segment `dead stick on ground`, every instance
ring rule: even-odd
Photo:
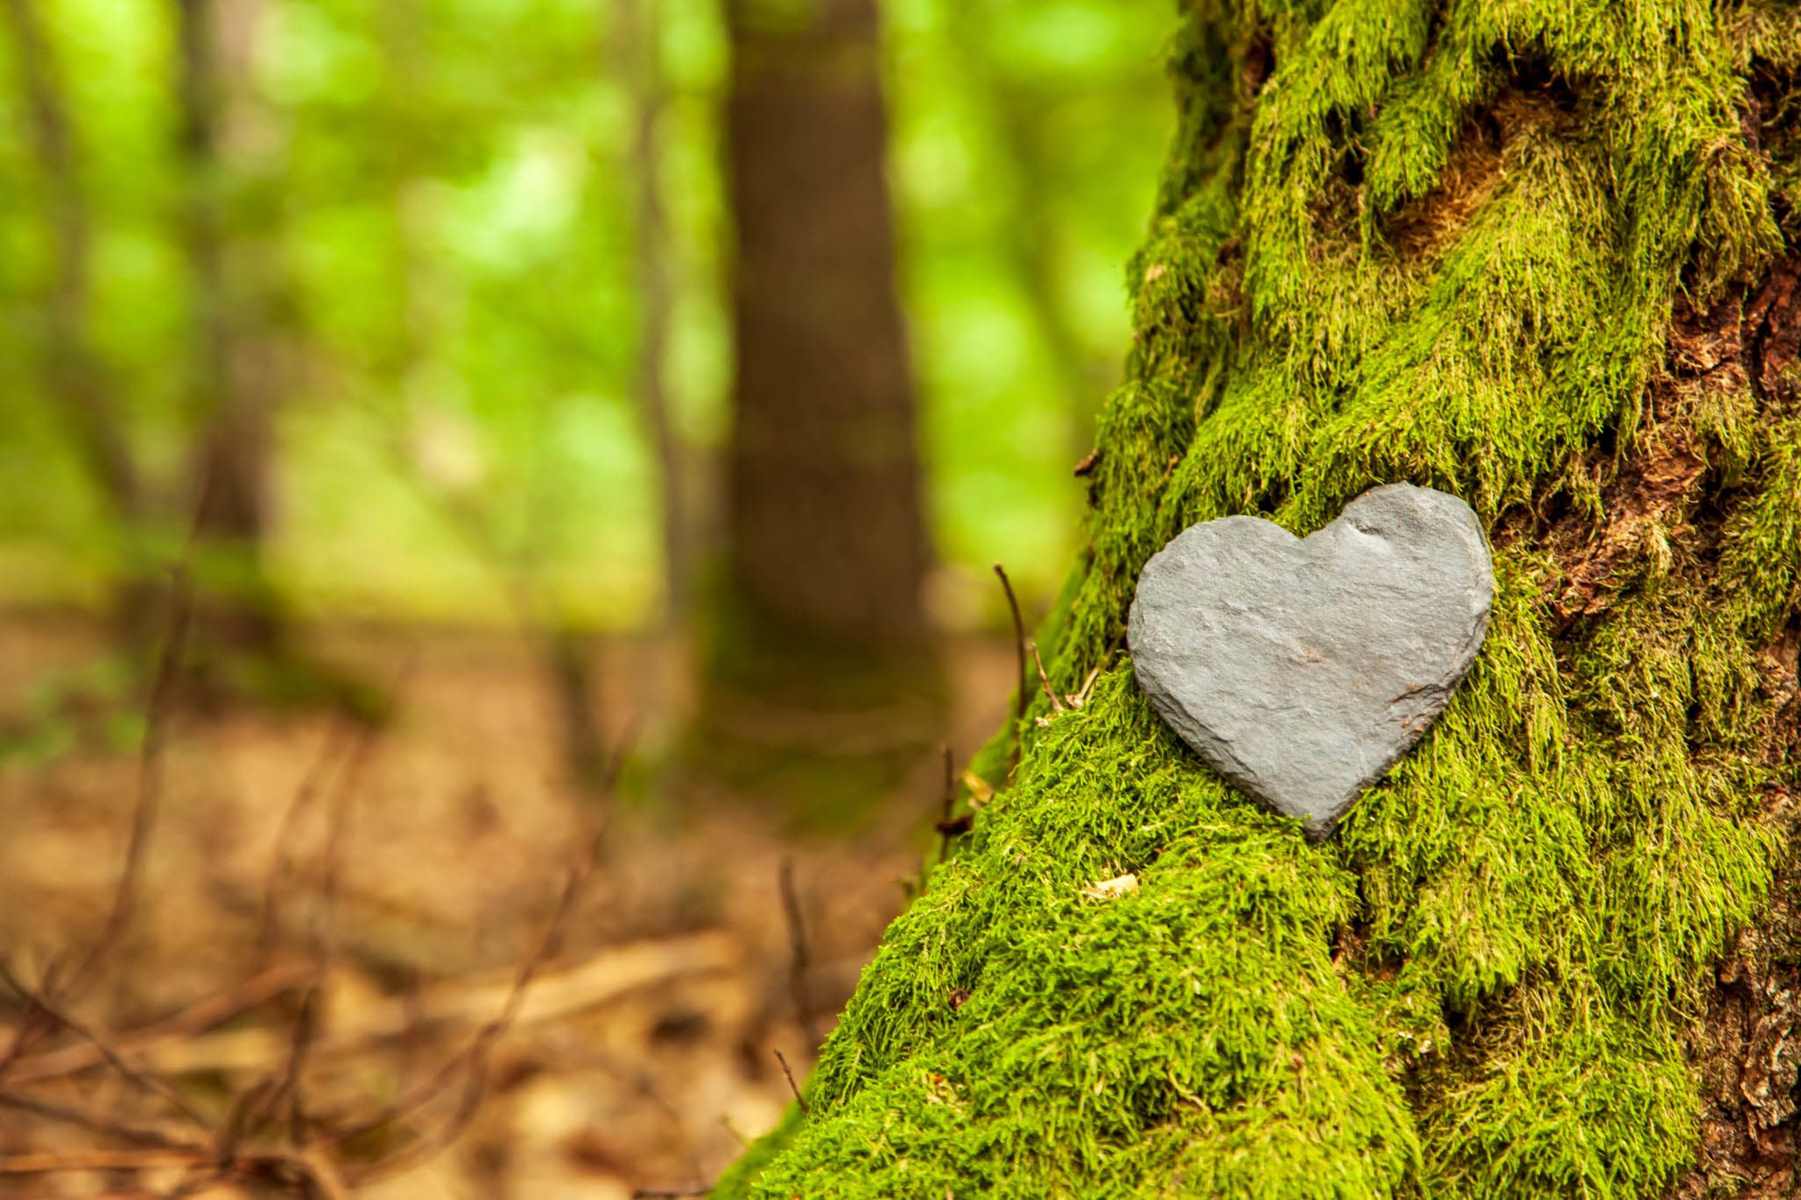
[[[261,923],[261,943],[266,951],[273,947],[280,924],[279,899],[281,888],[293,869],[292,841],[301,819],[310,809],[321,790],[328,770],[338,758],[338,747],[348,726],[341,722],[334,722],[321,746],[319,753],[309,768],[284,812],[277,832],[265,881]]]
[[[142,1090],[165,1101],[191,1123],[202,1130],[209,1129],[209,1122],[167,1083],[159,1077],[129,1065],[103,1036],[55,1007],[47,998],[30,990],[12,974],[4,962],[0,959],[0,979],[22,999],[56,1025],[63,1027],[93,1046],[101,1056],[123,1079]]]
[[[792,856],[785,856],[781,861],[778,880],[791,947],[790,972],[790,989],[797,1019],[816,1053],[822,1039],[816,1027],[806,976],[810,961],[801,905],[794,879]]]
[[[441,1093],[460,1067],[466,1071],[464,1088],[455,1112],[434,1134],[421,1138],[388,1159],[357,1175],[357,1184],[412,1168],[454,1142],[476,1115],[484,1093],[492,1048],[513,1025],[532,983],[544,964],[560,951],[564,926],[596,864],[591,856],[570,873],[540,944],[523,962],[500,1012],[479,1032],[463,1053],[446,1063],[425,1087],[415,1091],[406,1104],[393,1106],[384,1113],[352,1130],[334,1134],[330,1140],[337,1144],[387,1124],[421,1108]]]
[[[139,759],[138,798],[124,862],[108,920],[88,959],[70,982],[71,989],[78,988],[85,973],[92,969],[122,934],[133,914],[145,855],[160,804],[163,754],[172,697],[192,618],[192,582],[185,568],[176,568],[173,589],[171,629],[157,667],[148,704],[146,729]]]
[[[787,1060],[778,1047],[774,1052],[793,1095],[803,1114],[809,1113],[809,1107],[798,1086],[794,1075]]]
[[[21,1093],[0,1090],[0,1107],[28,1113],[44,1120],[77,1127],[121,1141],[153,1148],[204,1154],[206,1148],[196,1142],[146,1126],[130,1126],[90,1112]]]
[[[167,1041],[183,1039],[201,1034],[234,1016],[262,1004],[308,980],[311,970],[299,964],[289,963],[270,967],[232,990],[208,998],[167,1019],[119,1036],[113,1043],[120,1052],[137,1052]],[[82,1071],[104,1063],[104,1055],[90,1042],[44,1052],[18,1061],[8,1077],[16,1084],[27,1084]]]
[[[1026,655],[1026,639],[1022,615],[1012,586],[1002,564],[995,562],[992,567],[1003,587],[1009,607],[1015,636],[1018,684],[1015,719],[1016,728],[1013,748],[1011,753],[1009,772],[1018,765],[1024,733],[1024,722],[1028,704],[1029,688]]]
[[[206,1159],[197,1152],[154,1150],[145,1152],[129,1151],[99,1151],[68,1155],[48,1153],[26,1153],[0,1157],[0,1175],[29,1174],[88,1171],[152,1170],[201,1165]]]
[[[350,1128],[336,1131],[323,1140],[334,1145],[357,1138],[400,1120],[425,1107],[442,1092],[459,1070],[466,1070],[466,1086],[455,1113],[435,1134],[419,1139],[389,1159],[376,1164],[359,1176],[357,1182],[409,1168],[452,1143],[476,1113],[485,1086],[490,1052],[516,1020],[528,990],[543,966],[560,951],[564,927],[589,879],[596,873],[604,846],[603,831],[597,829],[582,858],[569,875],[541,942],[521,965],[499,1014],[480,1030],[465,1050],[449,1059],[424,1085]],[[621,744],[601,782],[603,798],[611,792],[628,755],[629,744]]]

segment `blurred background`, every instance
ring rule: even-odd
[[[1029,624],[1050,606],[1076,551],[1084,486],[1072,476],[1129,341],[1122,272],[1146,220],[1173,114],[1162,79],[1166,0],[0,0],[0,967],[0,1194],[610,1195],[701,1186],[779,1116],[790,1095],[775,1049],[801,1074],[861,965],[938,845],[944,781],[1007,716],[1018,675],[1002,562]],[[217,1152],[224,1131],[259,1154]]]

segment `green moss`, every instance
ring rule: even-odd
[[[1656,1196],[1692,1161],[1700,1097],[1683,1038],[1712,964],[1765,903],[1780,836],[1761,816],[1764,785],[1798,780],[1793,749],[1776,743],[1763,650],[1801,610],[1801,423],[1739,375],[1694,390],[1667,371],[1676,302],[1732,305],[1795,245],[1792,194],[1801,23],[1788,8],[1657,0],[1268,3],[1195,0],[1171,51],[1182,120],[1147,243],[1130,268],[1136,335],[1126,381],[1102,412],[1088,551],[1045,642],[1054,681],[1066,692],[1103,667],[1088,706],[1053,718],[1035,701],[1010,782],[1011,728],[979,756],[978,772],[1004,788],[890,931],[823,1052],[805,1119],[786,1126],[721,1196]],[[1167,734],[1133,686],[1122,626],[1142,562],[1186,524],[1234,512],[1261,513],[1305,534],[1368,486],[1400,479],[1462,494],[1491,528],[1498,570],[1495,614],[1481,657],[1442,720],[1321,846],[1220,783]],[[1635,512],[1632,483],[1676,443],[1706,458],[1697,486]],[[1097,900],[1083,889],[1129,872],[1137,891]],[[1600,546],[1609,557],[1600,577],[1577,569]],[[1571,587],[1594,593],[1576,612],[1559,607]]]

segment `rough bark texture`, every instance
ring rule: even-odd
[[[959,849],[890,931],[831,1037],[799,1110],[719,1185],[720,1196],[1772,1196],[1792,1194],[1797,1058],[1795,903],[1788,862],[1797,786],[1797,648],[1801,606],[1801,127],[1801,10],[1793,4],[1370,0],[1284,4],[1190,0],[1172,56],[1181,120],[1149,238],[1129,273],[1137,334],[1126,381],[1101,414],[1088,549],[1043,637],[1060,691],[1101,671],[1084,706],[1054,713],[1041,701],[974,764],[995,788]],[[1306,534],[1371,485],[1402,480],[1464,496],[1487,526],[1498,578],[1490,635],[1443,719],[1321,846],[1231,790],[1166,733],[1133,683],[1120,634],[1145,559],[1191,522],[1253,512]],[[1136,890],[1089,887],[1131,872]]]
[[[879,26],[875,0],[823,0],[800,4],[736,0],[728,6],[734,61],[726,113],[730,196],[736,231],[733,291],[736,368],[726,494],[725,621],[712,667],[714,730],[749,742],[782,743],[836,714],[848,736],[833,736],[842,747],[871,741],[908,742],[924,735],[913,716],[861,718],[897,694],[920,693],[928,632],[921,595],[929,558],[921,505],[913,379],[896,291],[893,218],[885,180],[886,123],[880,83]]]

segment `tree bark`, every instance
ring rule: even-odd
[[[1792,1195],[1801,950],[1790,867],[1797,792],[1801,557],[1801,11],[1790,5],[1332,4],[1271,10],[1188,0],[1171,60],[1181,118],[1146,245],[1132,266],[1135,349],[1101,419],[1086,552],[1044,634],[1052,689],[1068,695],[1099,670],[1086,704],[1034,702],[1013,774],[1008,729],[973,764],[985,799],[956,852],[891,928],[821,1056],[807,1102],[720,1183],[716,1195],[953,1196],[1490,1197]],[[1488,527],[1498,582],[1487,642],[1443,718],[1321,845],[1224,784],[1158,722],[1135,685],[1122,634],[1137,575],[1150,555],[1192,522],[1248,512],[1311,533],[1369,486],[1401,480],[1464,496]]]
[[[929,740],[936,683],[922,593],[930,556],[922,513],[913,377],[896,289],[893,216],[885,179],[886,120],[880,83],[879,24],[875,0],[829,0],[798,6],[735,0],[726,7],[734,57],[726,113],[729,190],[736,235],[732,282],[736,368],[725,502],[726,554],[722,627],[710,666],[708,736],[747,737],[753,724],[790,749],[827,738],[843,749],[870,740],[917,748]],[[919,702],[897,716],[895,698]]]
[[[751,601],[780,619],[847,639],[917,640],[926,628],[919,598],[928,554],[921,515],[912,375],[896,292],[893,222],[884,173],[886,134],[879,75],[878,13],[874,0],[820,0],[805,18],[758,17],[758,4],[742,0],[729,5],[734,57],[726,117],[731,207],[737,233],[733,285],[736,362],[727,518],[732,582]]]

